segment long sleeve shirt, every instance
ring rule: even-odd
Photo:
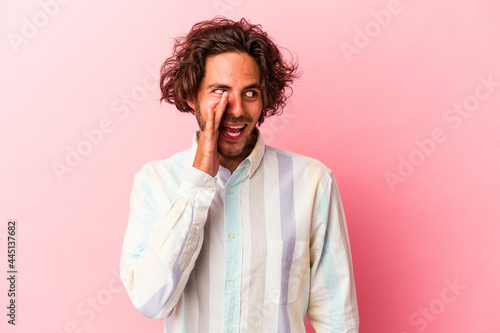
[[[221,165],[214,178],[192,166],[197,146],[195,134],[192,147],[165,160],[147,163],[135,176],[130,205],[130,214],[124,241],[120,266],[121,277],[134,306],[145,316],[159,320],[165,319],[165,332],[305,332],[304,320],[307,313],[312,325],[317,332],[358,333],[359,322],[355,288],[347,229],[340,197],[332,172],[317,160],[270,147],[265,145],[261,134],[257,130],[258,138],[252,153],[232,173]]]

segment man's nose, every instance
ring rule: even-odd
[[[225,113],[229,116],[238,117],[244,115],[243,105],[241,96],[239,94],[231,93],[230,93],[227,104]]]

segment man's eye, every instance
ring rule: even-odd
[[[246,96],[251,97],[255,97],[257,96],[257,92],[255,91],[247,91],[245,94]]]
[[[214,93],[222,95],[224,93],[225,89],[218,89],[214,90]]]

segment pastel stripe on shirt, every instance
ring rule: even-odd
[[[159,320],[166,319],[164,332],[305,332],[304,319],[307,313],[316,332],[358,332],[359,323],[355,289],[346,223],[338,190],[332,172],[321,163],[313,159],[266,146],[260,133],[256,131],[258,138],[254,149],[232,174],[221,165],[215,178],[192,167],[197,145],[195,134],[192,147],[165,160],[147,163],[135,176],[131,198],[130,215],[124,241],[120,266],[121,276],[133,304],[145,316]]]

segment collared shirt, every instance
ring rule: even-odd
[[[134,306],[145,316],[158,320],[165,319],[165,332],[305,332],[304,320],[307,313],[316,332],[358,333],[359,320],[349,243],[343,210],[337,187],[331,171],[317,160],[266,146],[258,130],[258,136],[256,144],[250,155],[232,173],[220,165],[218,173],[214,178],[192,166],[197,146],[196,134],[191,149],[176,154],[169,159],[147,163],[135,176],[130,205],[130,215],[124,241],[120,266],[121,277]]]

